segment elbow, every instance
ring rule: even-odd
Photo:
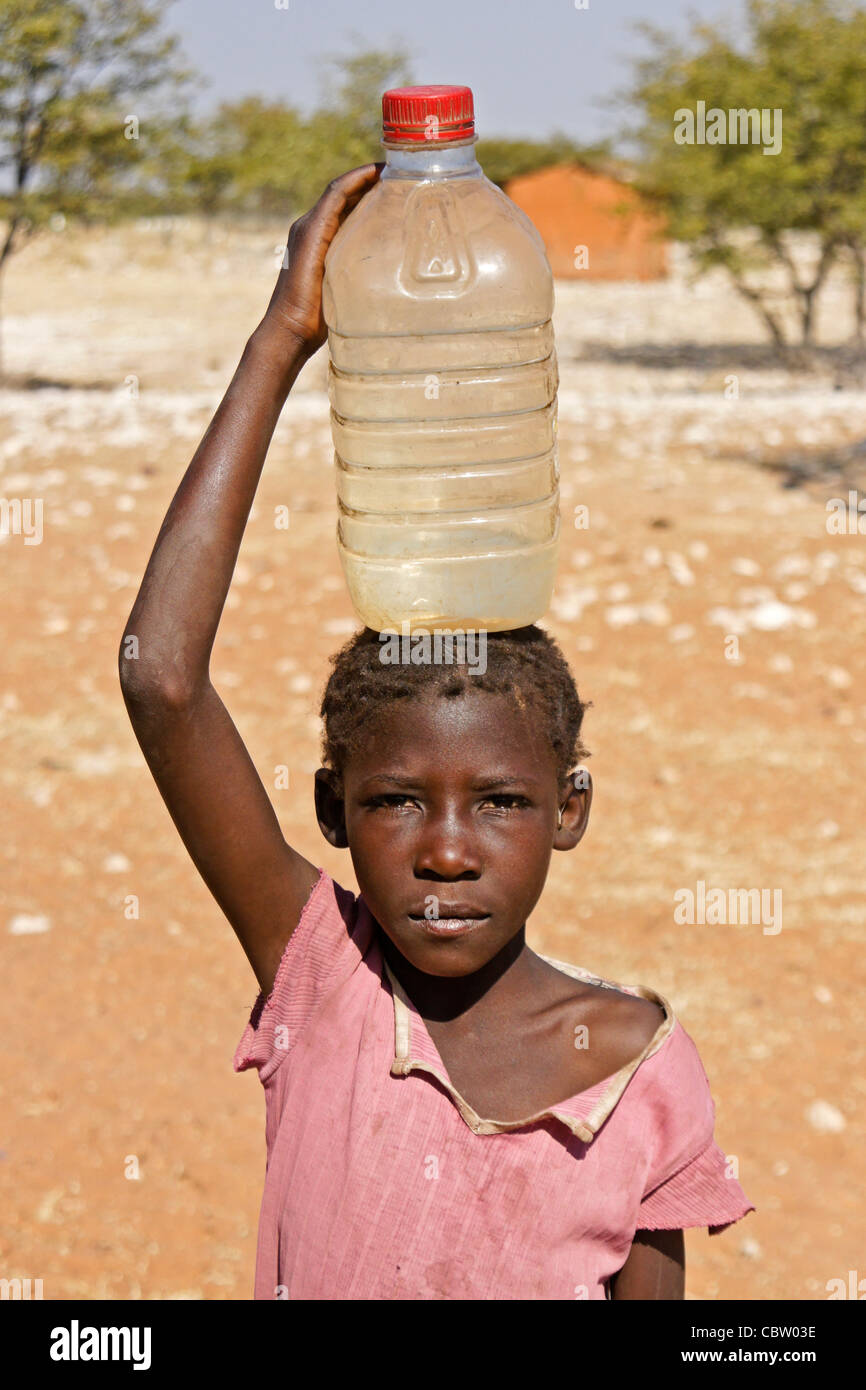
[[[189,680],[168,665],[151,660],[143,661],[138,646],[138,640],[133,634],[123,633],[118,652],[118,677],[125,704],[131,715],[139,712],[168,711],[189,709],[205,682]]]
[[[125,631],[121,639],[118,651],[118,675],[121,688],[125,692],[137,683],[139,653],[137,637]]]

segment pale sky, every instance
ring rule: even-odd
[[[181,36],[188,59],[210,82],[193,104],[202,112],[221,102],[254,94],[311,109],[320,97],[321,58],[355,48],[387,48],[402,40],[413,56],[415,83],[462,83],[474,88],[478,136],[493,135],[543,137],[558,128],[582,144],[610,135],[619,118],[601,104],[628,83],[629,57],[643,47],[630,26],[641,19],[678,33],[686,29],[688,14],[736,24],[745,0],[588,0],[589,9],[576,9],[575,0],[360,0],[174,0],[167,10],[167,26]]]

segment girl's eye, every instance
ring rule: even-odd
[[[495,794],[485,798],[481,807],[492,807],[495,811],[507,813],[520,810],[529,805],[528,799],[518,794]],[[384,794],[370,798],[367,804],[371,809],[382,809],[395,811],[409,808],[416,804],[416,799],[406,794],[393,793],[395,794]]]
[[[507,811],[524,809],[529,803],[526,798],[517,794],[497,794],[485,798],[484,805],[492,805],[495,809]]]

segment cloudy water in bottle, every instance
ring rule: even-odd
[[[558,377],[552,327],[553,279],[540,236],[526,215],[486,178],[476,159],[473,100],[468,86],[394,88],[382,97],[386,168],[335,235],[326,257],[323,302],[329,345],[329,391],[339,507],[338,546],[353,605],[364,624],[378,631],[417,627],[511,629],[533,622],[546,611],[554,584],[559,528],[556,404]]]

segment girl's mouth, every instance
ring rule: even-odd
[[[419,928],[426,934],[433,937],[451,939],[463,936],[484,925],[490,919],[488,914],[473,917],[443,916],[429,918],[425,915],[409,914],[409,919],[415,928]]]

